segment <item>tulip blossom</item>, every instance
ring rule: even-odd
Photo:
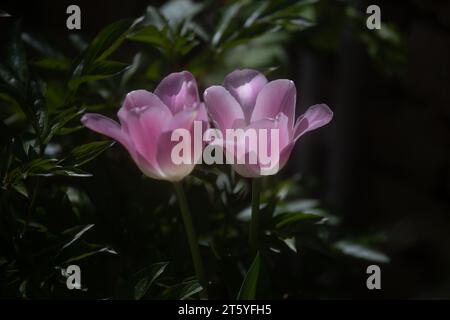
[[[221,131],[222,135],[226,136],[226,131],[232,129],[254,130],[257,132],[263,130],[268,133],[274,129],[278,131],[275,137],[269,134],[266,140],[269,145],[264,147],[271,150],[270,145],[277,144],[277,162],[268,164],[262,162],[261,156],[245,138],[235,139],[223,143],[225,152],[238,147],[242,147],[247,158],[256,154],[257,163],[241,162],[237,158],[233,165],[236,172],[245,177],[258,177],[264,175],[276,174],[286,163],[297,140],[306,133],[323,126],[330,122],[334,114],[326,104],[318,104],[311,107],[295,121],[296,88],[292,80],[280,79],[268,82],[264,75],[254,70],[246,69],[235,71],[227,75],[222,86],[212,86],[205,90],[204,99],[208,112],[216,128]],[[259,134],[256,139],[261,139]]]
[[[207,117],[204,105],[200,102],[196,80],[191,73],[185,71],[177,73],[172,73],[162,80],[153,93],[143,90],[138,90],[128,93],[118,113],[119,123],[103,115],[89,113],[84,115],[81,120],[84,125],[92,130],[112,138],[117,141],[125,147],[136,164],[145,175],[155,179],[173,181],[179,181],[189,174],[193,169],[198,159],[192,159],[180,165],[174,164],[171,158],[171,152],[175,142],[171,141],[172,132],[177,129],[185,129],[192,132],[194,120],[207,124]]]

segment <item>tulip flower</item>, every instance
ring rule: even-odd
[[[236,158],[232,166],[236,172],[245,177],[257,177],[275,174],[284,167],[298,139],[306,133],[323,126],[331,121],[333,113],[327,105],[321,104],[312,106],[295,121],[296,88],[292,80],[281,79],[268,82],[265,76],[257,71],[248,69],[234,71],[226,76],[222,86],[212,86],[205,90],[204,99],[207,109],[217,129],[221,131],[224,137],[226,129],[255,129],[256,131],[278,129],[278,147],[279,153],[277,163],[272,163],[267,167],[262,162],[259,153],[257,159],[257,163],[239,163]],[[245,148],[247,159],[250,153],[255,152],[249,144],[237,139],[232,141],[224,141],[224,151],[239,146]],[[267,135],[268,144],[274,143],[269,135]]]
[[[266,175],[276,174],[286,163],[298,139],[306,133],[323,126],[330,122],[334,114],[325,103],[312,106],[295,121],[296,88],[292,80],[280,79],[269,82],[264,75],[255,70],[246,69],[234,71],[227,75],[223,82],[223,86],[213,86],[204,91],[204,100],[209,114],[217,129],[221,130],[222,136],[226,137],[226,131],[230,129],[253,129],[257,131],[274,129],[279,133],[273,138],[271,134],[265,139],[265,143],[271,145],[277,144],[277,162],[269,164],[268,169],[261,159],[260,148],[261,136],[256,135],[257,143],[252,145],[246,141],[245,135],[240,138],[225,141],[223,148],[226,153],[232,148],[231,154],[236,157],[235,148],[243,148],[246,162],[234,161],[232,165],[236,172],[245,177],[257,178]],[[249,245],[255,252],[259,247],[258,236],[260,197],[261,186],[260,179],[252,179],[252,217],[250,222]],[[249,161],[251,153],[256,154],[256,163],[250,163]],[[253,149],[256,144],[257,149]],[[265,149],[269,149],[266,144]]]
[[[171,138],[175,129],[187,129],[192,136],[194,128],[194,121],[200,121],[207,126],[208,120],[204,104],[200,102],[196,81],[191,73],[185,71],[177,73],[172,73],[162,80],[153,93],[143,90],[138,90],[128,93],[121,108],[118,112],[119,123],[103,115],[89,113],[84,115],[81,120],[84,125],[92,130],[112,138],[124,146],[136,164],[143,173],[151,178],[173,182],[186,232],[190,248],[195,271],[200,284],[206,289],[206,282],[198,244],[187,202],[180,180],[191,173],[198,159],[189,158],[181,164],[175,164],[172,160],[172,150],[175,144]]]
[[[198,159],[193,159],[182,164],[174,164],[171,158],[171,153],[175,142],[171,141],[172,132],[176,129],[183,128],[192,132],[194,119],[207,122],[207,117],[204,105],[200,103],[196,81],[191,73],[184,71],[177,73],[173,73],[164,78],[153,93],[143,90],[138,90],[128,93],[122,106],[118,112],[119,123],[102,115],[89,113],[84,115],[81,120],[84,125],[92,130],[110,137],[122,144],[127,150],[138,167],[147,176],[155,179],[171,181],[179,181],[191,173]]]

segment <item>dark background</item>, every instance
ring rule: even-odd
[[[298,48],[299,63],[297,68],[301,91],[301,103],[307,106],[319,100],[326,93],[335,111],[336,116],[330,129],[323,132],[324,144],[319,146],[312,141],[317,137],[311,137],[311,145],[296,149],[299,169],[308,172],[315,172],[323,177],[323,192],[326,199],[346,216],[350,228],[357,229],[362,226],[383,230],[389,241],[387,249],[392,259],[384,274],[383,288],[387,296],[427,298],[439,296],[448,297],[450,282],[448,271],[450,266],[450,157],[450,36],[449,3],[444,1],[379,1],[383,18],[398,24],[406,44],[406,64],[404,70],[395,77],[380,73],[380,69],[375,67],[362,46],[355,41],[350,32],[342,34],[340,50],[332,59],[322,58]]]
[[[380,6],[382,20],[396,25],[403,40],[405,59],[400,69],[392,67],[382,57],[377,61],[369,55],[365,44],[357,40],[358,26],[350,24],[344,26],[333,40],[338,45],[331,50],[324,51],[305,44],[304,35],[292,38],[286,46],[289,59],[285,75],[296,82],[299,93],[298,114],[312,104],[325,102],[335,111],[335,118],[330,125],[301,141],[295,149],[295,154],[282,174],[287,177],[301,171],[310,185],[310,195],[319,197],[344,219],[344,231],[358,236],[362,230],[377,233],[385,239],[383,250],[391,257],[391,262],[382,267],[382,292],[369,292],[364,285],[364,263],[352,268],[360,268],[361,274],[340,278],[333,289],[343,297],[422,298],[450,298],[450,32],[450,1],[411,1],[377,1],[372,3]],[[91,39],[102,27],[120,18],[140,16],[149,1],[114,2],[110,1],[5,1],[0,7],[12,15],[23,15],[23,29],[44,35],[64,46],[67,35],[65,9],[70,4],[79,4],[82,14],[82,30],[76,32]],[[362,13],[369,3],[356,1]],[[322,23],[333,24],[333,19],[326,20]],[[111,196],[105,194],[105,202]]]

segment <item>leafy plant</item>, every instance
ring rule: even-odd
[[[87,111],[116,112],[126,92],[139,88],[152,89],[160,78],[170,72],[188,69],[194,73],[201,87],[215,82],[231,69],[249,67],[265,70],[269,74],[285,74],[290,69],[286,46],[311,34],[331,34],[337,30],[324,29],[320,18],[329,11],[326,1],[248,1],[198,2],[180,0],[168,2],[158,8],[149,5],[141,17],[131,20],[122,20],[105,27],[90,42],[73,35],[66,41],[78,50],[78,56],[71,56],[47,39],[21,30],[21,22],[8,17],[7,38],[2,42],[0,66],[0,230],[0,296],[30,298],[75,297],[144,299],[193,299],[202,289],[187,261],[184,236],[177,223],[178,215],[170,186],[140,178],[121,148],[108,141],[94,141],[94,137],[80,126],[80,116]],[[326,265],[323,259],[335,259],[342,273],[347,272],[344,262],[365,260],[387,263],[388,257],[372,248],[381,244],[380,239],[364,240],[345,234],[341,220],[316,199],[306,199],[305,181],[292,176],[288,179],[267,179],[261,201],[261,248],[256,256],[246,248],[250,208],[248,181],[237,176],[226,167],[198,166],[187,180],[194,220],[198,226],[202,254],[206,260],[211,298],[236,298],[243,299],[301,297],[318,295],[315,285],[320,280],[303,265],[305,259],[318,266]],[[80,264],[86,278],[82,291],[67,291],[62,271],[70,264]],[[313,48],[323,48],[325,36],[302,43]],[[371,51],[376,50],[376,40],[362,36]],[[344,15],[346,6],[340,3]],[[386,41],[394,37],[383,35]]]

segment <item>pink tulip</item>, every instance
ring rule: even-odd
[[[187,129],[193,136],[193,121],[198,120],[207,123],[207,117],[204,104],[200,103],[196,81],[190,72],[184,71],[177,73],[172,73],[161,81],[154,93],[143,90],[138,90],[128,93],[122,106],[118,112],[119,123],[102,115],[89,113],[84,115],[81,120],[84,125],[92,130],[112,138],[122,144],[127,150],[137,165],[144,174],[155,179],[173,181],[179,181],[189,174],[193,169],[198,159],[193,159],[187,164],[174,164],[171,158],[172,147],[179,142],[171,141],[172,132],[179,128]]]
[[[269,173],[274,174],[282,168],[286,163],[296,142],[303,134],[323,126],[330,122],[334,114],[325,103],[312,106],[295,121],[296,88],[292,80],[280,79],[268,82],[265,76],[257,71],[248,69],[234,71],[226,76],[222,86],[212,86],[205,90],[204,99],[208,112],[217,129],[225,136],[225,130],[230,129],[241,128],[245,130],[251,128],[257,131],[261,129],[279,129],[279,161],[276,165],[276,170]],[[235,171],[245,177],[257,177],[267,174],[262,171],[263,166],[258,158],[256,164],[232,164]],[[226,152],[228,148],[234,148],[243,141],[225,141],[224,146]],[[245,151],[247,156],[252,152],[246,144]],[[269,144],[274,142],[269,139]]]

